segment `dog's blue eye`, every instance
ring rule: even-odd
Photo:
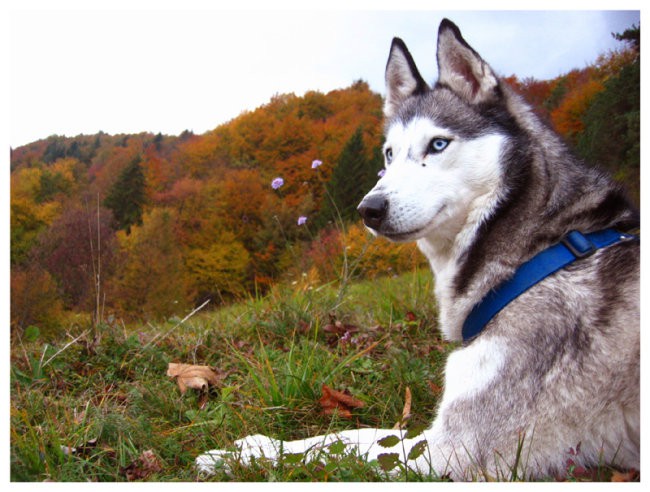
[[[386,161],[387,163],[391,163],[393,157],[393,153],[391,148],[387,148],[385,151],[385,155]]]
[[[441,138],[434,138],[430,143],[429,147],[429,151],[432,153],[439,153],[443,151],[449,145],[450,141],[449,139]]]

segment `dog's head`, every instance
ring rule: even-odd
[[[494,196],[501,180],[500,154],[507,136],[508,116],[504,117],[505,107],[501,82],[494,72],[466,42],[453,22],[444,19],[439,28],[437,54],[439,77],[434,87],[430,87],[422,78],[405,44],[398,37],[393,40],[386,68],[385,133],[385,174],[357,207],[366,226],[372,231],[395,241],[410,241],[427,237],[438,238],[453,236],[459,232],[484,197]]]

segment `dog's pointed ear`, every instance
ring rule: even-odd
[[[386,91],[386,97],[384,107],[384,113],[386,117],[390,117],[394,115],[400,105],[409,97],[413,95],[426,92],[430,88],[421,76],[412,57],[403,41],[398,38],[394,38],[391,47],[385,73]]]
[[[439,75],[438,84],[445,85],[469,103],[477,103],[493,101],[499,97],[499,80],[491,68],[463,38],[457,25],[445,18],[439,25],[437,55]]]

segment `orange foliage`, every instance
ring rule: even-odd
[[[143,143],[141,139],[137,138],[125,138],[124,144],[111,146],[105,149],[97,155],[88,171],[88,177],[91,183],[93,194],[98,193],[104,198],[107,192],[116,180],[122,170],[139,155],[143,153]]]
[[[263,214],[269,205],[269,201],[271,197],[271,189],[262,179],[259,173],[250,169],[224,170],[219,193],[219,202],[225,227],[234,232],[243,240],[249,241],[254,237],[256,230],[263,222]]]
[[[159,192],[166,188],[170,183],[173,178],[173,172],[168,162],[160,156],[153,146],[149,146],[145,151],[145,154],[141,163],[147,186],[149,196],[154,193]]]
[[[520,81],[514,75],[504,79],[506,83],[513,88],[524,97],[526,101],[532,105],[540,114],[545,114],[544,104],[550,96],[557,85],[556,81],[550,81],[546,80],[542,81],[531,78],[527,78]]]
[[[360,129],[368,161],[382,144],[382,96],[371,91],[366,83],[359,80],[349,87],[324,94],[313,90],[300,97],[293,94],[276,95],[265,105],[243,114],[200,136],[187,131],[177,137],[147,134],[110,136],[103,133],[72,138],[52,137],[11,151],[11,198],[12,278],[12,289],[25,298],[32,274],[35,292],[32,304],[47,313],[43,299],[49,299],[54,309],[58,306],[45,260],[33,257],[38,236],[52,227],[53,220],[72,204],[82,208],[90,196],[101,202],[127,164],[140,156],[148,199],[143,208],[143,223],[128,234],[104,231],[118,238],[122,256],[119,268],[106,283],[114,288],[106,302],[127,312],[156,317],[177,314],[194,304],[199,295],[221,292],[236,296],[242,292],[240,287],[265,290],[278,280],[300,278],[311,284],[339,279],[346,268],[356,275],[368,278],[402,272],[425,263],[414,245],[396,244],[370,236],[360,223],[339,225],[344,235],[330,225],[337,217],[324,217],[328,198],[325,191],[347,141]],[[541,114],[549,115],[557,129],[571,140],[582,130],[581,118],[595,94],[603,89],[603,83],[637,56],[627,51],[602,56],[597,64],[548,81],[510,77],[505,81],[532,103]],[[275,177],[283,178],[285,184],[275,191],[270,184]],[[298,216],[308,216],[307,225],[297,226]],[[313,160],[323,161],[319,169],[311,169]],[[25,270],[29,261],[35,261],[34,269]]]
[[[57,328],[63,311],[63,303],[58,294],[56,283],[48,272],[35,266],[24,269],[12,269],[11,274],[11,325],[12,329],[26,328],[30,325],[35,324],[46,331]]]
[[[578,89],[571,92],[567,95],[559,106],[551,112],[551,119],[557,131],[566,137],[570,140],[574,140],[577,135],[584,129],[584,125],[582,121],[582,116],[588,107],[590,102],[596,94],[605,88],[599,81],[589,80],[579,85]]]
[[[178,177],[190,175],[189,176],[195,178],[204,178],[213,172],[220,161],[217,150],[220,142],[220,136],[213,132],[208,132],[201,136],[192,135],[188,138],[179,144],[174,159],[178,161],[179,166],[177,171]]]

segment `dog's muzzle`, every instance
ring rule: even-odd
[[[375,194],[371,195],[368,195],[362,200],[357,209],[363,220],[365,225],[370,228],[375,230],[379,230],[388,212],[388,200],[379,194]]]

